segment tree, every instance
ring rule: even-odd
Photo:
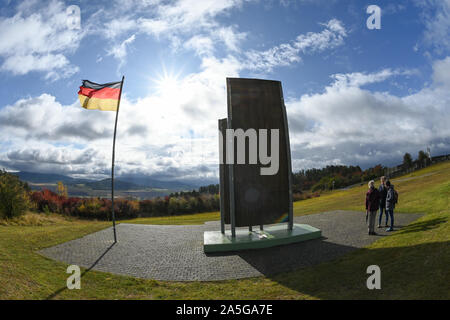
[[[407,168],[411,168],[413,163],[413,161],[411,155],[409,153],[405,153],[404,157],[403,158],[403,165]]]
[[[62,197],[67,198],[68,196],[68,191],[67,186],[64,185],[62,181],[58,181],[60,182],[57,182],[57,194]]]
[[[29,201],[28,192],[26,191],[25,184],[15,175],[9,173],[3,170],[4,171],[0,171],[0,216],[8,218],[12,218],[18,216],[24,213],[29,207],[30,202]]]
[[[418,161],[421,167],[425,166],[427,164],[428,156],[423,150],[420,150],[418,154]]]

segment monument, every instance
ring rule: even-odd
[[[205,231],[204,236],[204,252],[232,251],[268,247],[302,241],[320,237],[322,231],[308,225],[294,223],[293,219],[291,159],[288,124],[281,83],[280,81],[236,78],[227,78],[227,91],[228,119],[219,119],[220,197],[221,231]],[[225,224],[230,224],[230,229],[226,230]]]

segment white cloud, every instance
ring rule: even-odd
[[[423,35],[424,43],[427,47],[431,47],[439,54],[447,54],[450,49],[450,0],[429,0],[427,1],[416,1],[416,4],[423,10],[422,14],[425,26],[425,30]]]
[[[240,50],[239,46],[241,42],[246,38],[246,33],[236,31],[236,28],[232,27],[220,27],[211,30],[206,34],[196,34],[183,44],[185,48],[194,50],[198,56],[209,56],[213,55],[216,50],[217,44],[222,43],[225,45],[225,48],[234,54],[239,54],[241,50]]]
[[[446,57],[445,59],[436,61],[434,62],[433,67],[434,72],[433,75],[433,81],[438,84],[442,84],[446,85],[450,88],[450,57]]]
[[[136,37],[135,34],[133,34],[119,44],[114,46],[108,51],[107,55],[110,55],[119,60],[119,64],[118,69],[119,71],[124,64],[125,64],[126,60],[127,52],[127,48],[134,42]]]
[[[68,77],[79,70],[76,66],[71,65],[65,54],[73,53],[78,47],[83,35],[81,31],[77,29],[69,28],[67,23],[66,6],[60,1],[52,1],[40,9],[36,9],[36,3],[32,1],[28,1],[18,7],[18,12],[12,17],[0,17],[0,56],[4,60],[0,68],[6,72],[11,72],[17,75],[22,75],[34,71],[46,73],[46,78],[56,79],[60,77]]]
[[[193,49],[197,54],[201,56],[204,55],[210,55],[213,53],[214,49],[213,40],[209,37],[197,35],[195,35],[187,41],[185,42],[184,47],[188,49]]]
[[[45,79],[56,80],[62,77],[63,78],[69,77],[75,73],[78,72],[79,68],[70,64],[70,63],[64,55],[60,54],[52,54],[36,55],[30,54],[28,55],[16,55],[7,57],[2,66],[2,70],[11,72],[15,75],[23,75],[33,71],[37,71],[46,72]]]
[[[118,1],[110,8],[101,10],[101,15],[110,19],[105,23],[97,24],[92,20],[90,31],[111,41],[115,51],[121,52],[120,58],[115,54],[111,54],[120,61],[124,61],[127,53],[118,43],[118,39],[122,39],[124,34],[132,32],[135,36],[148,35],[159,40],[163,39],[169,41],[173,50],[177,50],[181,47],[192,50],[199,56],[208,56],[213,54],[217,44],[223,43],[228,51],[238,52],[240,42],[246,37],[246,33],[237,31],[235,26],[224,26],[218,22],[217,18],[228,14],[233,9],[239,8],[246,0],[226,0],[222,1],[206,0],[180,0],[173,2],[157,1],[140,1],[129,0],[125,1]],[[116,18],[119,14],[121,18]]]
[[[112,114],[107,112],[102,113],[96,112],[87,113],[79,105],[79,101],[69,106],[64,106],[57,102],[54,96],[47,94],[43,94],[34,98],[19,99],[14,105],[6,106],[0,110],[0,122],[2,129],[0,132],[0,137],[4,140],[13,139],[22,137],[26,140],[49,141],[64,143],[81,143],[98,139],[108,139],[113,130],[106,124],[114,118]]]
[[[118,174],[135,173],[182,179],[217,176],[217,119],[226,117],[226,77],[237,77],[244,68],[266,71],[299,62],[304,55],[320,52],[341,46],[348,34],[341,21],[333,19],[326,23],[321,31],[301,34],[289,43],[283,43],[265,51],[241,52],[240,45],[247,35],[236,28],[220,25],[217,18],[242,5],[243,1],[191,1],[183,0],[156,7],[158,1],[139,1],[129,0],[116,2],[116,9],[125,11],[121,18],[100,25],[99,29],[88,28],[90,33],[102,34],[115,46],[107,53],[122,62],[126,60],[129,47],[142,33],[167,39],[177,45],[196,52],[201,60],[200,72],[187,75],[181,79],[171,79],[162,85],[170,85],[170,90],[163,90],[132,102],[123,95],[119,118],[116,162]],[[411,75],[415,72],[388,68],[374,73],[357,72],[332,75],[332,81],[322,92],[302,96],[287,102],[295,169],[330,164],[372,164],[383,159],[401,158],[402,153],[431,145],[440,150],[448,150],[450,145],[449,120],[450,57],[434,62],[433,84],[412,95],[403,97],[362,89],[364,85],[385,81],[391,78]],[[110,169],[111,139],[115,113],[83,110],[77,101],[70,105],[62,105],[52,95],[43,94],[37,97],[22,99],[0,111],[0,164],[21,169],[92,175],[108,173]],[[25,74],[33,71],[44,72],[48,78],[77,72],[66,56],[78,47],[82,34],[68,34],[51,42],[52,33],[62,28],[62,20],[55,27],[44,18],[47,13],[20,7],[21,13],[12,18],[0,19],[4,27],[19,38],[0,43],[0,56],[4,58],[2,68],[16,74]],[[219,43],[226,49],[218,59],[215,55]],[[62,7],[57,6],[51,9],[62,13]],[[42,28],[36,38],[34,28]],[[101,12],[113,17],[114,11]],[[138,18],[133,10],[146,17]],[[12,21],[7,19],[16,19],[19,29]],[[11,37],[1,30],[2,37]]]
[[[359,87],[368,84],[380,82],[384,81],[389,78],[400,75],[407,76],[412,75],[418,72],[415,70],[392,70],[388,68],[374,73],[363,73],[359,72],[343,74],[335,74],[331,76],[335,81],[332,86],[339,87]]]
[[[388,69],[373,73],[357,73],[336,75],[322,93],[311,94],[287,101],[294,170],[330,164],[348,164],[371,165],[375,162],[400,161],[404,152],[413,152],[431,146],[433,153],[450,149],[449,109],[450,101],[450,84],[441,76],[450,73],[450,65],[447,59],[434,62],[434,84],[412,95],[400,97],[388,93],[374,92],[360,88],[365,84],[388,80],[393,77],[408,75],[409,71],[394,71]],[[165,91],[131,102],[124,95],[120,110],[116,152],[117,174],[143,174],[165,179],[217,178],[218,141],[216,120],[226,117],[226,96],[225,77],[238,77],[241,66],[238,60],[230,56],[224,59],[209,57],[202,58],[201,72],[192,74],[171,84],[173,91]],[[52,95],[44,94],[38,97],[22,99],[0,111],[0,165],[14,169],[84,175],[107,175],[110,169],[111,139],[115,113],[83,110],[76,101],[73,105],[61,105]]]
[[[300,54],[319,52],[339,46],[343,44],[347,33],[342,23],[339,20],[333,19],[325,24],[321,24],[326,28],[320,32],[307,32],[309,33],[298,35],[294,42],[281,44],[264,51],[260,51],[250,50],[246,55],[248,60],[245,64],[248,69],[269,71],[278,66],[287,66],[302,60]]]
[[[217,142],[217,119],[226,117],[226,109],[223,104],[226,99],[225,76],[238,76],[239,63],[232,57],[221,59],[210,57],[203,59],[201,72],[188,75],[171,86],[177,92],[165,90],[133,102],[128,100],[126,94],[122,98],[117,135],[116,156],[117,173],[137,173],[169,178],[185,179],[216,176]],[[114,122],[114,113],[86,110],[80,107],[78,101],[71,105],[63,105],[48,93],[34,98],[21,99],[15,103],[0,110],[0,164],[23,170],[28,165],[28,171],[58,172],[69,173],[71,167],[77,175],[82,173],[82,167],[77,161],[79,152],[90,149],[97,150],[91,161],[87,161],[84,168],[87,175],[107,173],[110,165],[112,131]],[[59,148],[68,154],[63,158],[53,151]],[[80,150],[70,157],[71,151]],[[18,166],[7,165],[13,163]]]
[[[123,35],[125,33],[129,31],[134,30],[137,26],[136,24],[137,22],[129,17],[122,17],[120,18],[111,20],[106,23],[105,24],[104,29],[104,33],[107,38],[115,39],[116,38]]]
[[[221,28],[216,19],[219,16],[228,14],[232,9],[241,7],[243,3],[249,0],[226,0],[222,1],[206,0],[179,0],[175,2],[150,1],[142,2],[128,1],[115,7],[115,12],[121,12],[122,18],[111,21],[106,25],[112,29],[107,33],[111,37],[136,27],[140,32],[155,36],[160,36],[170,38],[177,34],[183,34],[201,31],[207,31],[211,29]],[[136,12],[140,14],[136,18]]]
[[[359,88],[364,84],[382,81],[394,76],[408,75],[409,72],[393,72],[389,68],[373,74],[357,73],[333,76],[335,82],[326,87],[323,93],[309,94],[287,102],[288,113],[291,133],[291,140],[296,166],[317,166],[316,160],[324,165],[339,163],[366,165],[372,165],[376,162],[395,161],[394,163],[401,162],[402,155],[406,152],[416,152],[429,146],[436,152],[447,152],[450,148],[450,130],[448,126],[450,119],[450,86],[448,82],[435,82],[431,88],[424,88],[413,95],[401,97],[387,93],[373,92]],[[434,63],[434,79],[441,79],[440,75],[450,71],[450,66],[446,59]]]
[[[237,32],[235,27],[227,26],[229,27],[221,27],[214,31],[213,33],[224,43],[228,49],[235,52],[239,52],[240,50],[239,46],[240,42],[246,38],[247,34],[243,32]]]

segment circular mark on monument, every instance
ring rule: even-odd
[[[260,196],[260,192],[256,189],[252,187],[250,187],[245,193],[244,198],[247,203],[253,203],[257,202]]]

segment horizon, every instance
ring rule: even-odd
[[[82,79],[103,83],[117,81],[125,74],[125,79],[119,117],[116,150],[116,176],[144,176],[161,181],[218,181],[219,154],[217,120],[226,116],[226,77],[274,79],[281,81],[286,105],[291,143],[293,172],[332,165],[360,166],[362,170],[381,164],[388,167],[401,164],[406,151],[416,160],[418,151],[430,148],[432,156],[450,154],[450,36],[450,1],[374,1],[381,9],[381,29],[369,30],[366,25],[368,2],[340,1],[198,1],[199,5],[193,6],[190,0],[171,2],[107,1],[27,1],[6,2],[0,8],[0,74],[2,102],[0,106],[0,167],[18,171],[59,174],[71,177],[110,177],[114,113],[83,110],[76,96]],[[66,24],[69,5],[76,5],[80,10],[80,19],[71,27]]]
[[[174,179],[175,180],[160,180],[154,179],[150,176],[140,176],[152,181],[157,182],[177,183],[184,184],[189,187],[193,187],[197,189],[203,187],[210,185],[217,185],[220,181],[213,182],[213,180],[208,180],[186,181]],[[106,175],[102,177],[93,178],[81,176],[82,177],[60,174],[56,173],[40,172],[23,171],[13,170],[6,171],[13,174],[16,173],[28,173],[32,174],[53,175],[57,175],[70,178],[76,180],[86,180],[92,182],[97,182],[107,180],[111,180],[110,176]],[[376,164],[373,166],[364,168],[358,165],[342,165],[344,164],[335,165],[333,166],[355,167],[359,167],[363,171],[374,168],[378,166],[382,166],[384,168],[395,168],[400,166],[404,164],[404,162],[391,166],[387,166],[381,163]],[[115,181],[119,181],[126,182],[140,186],[145,186],[138,182],[130,182],[135,180],[137,176],[129,175],[124,175],[122,176],[117,176]],[[291,173],[295,174],[300,172],[303,170],[307,171],[308,170],[318,169],[319,170],[326,168],[326,167],[316,168],[300,169]],[[432,158],[438,157],[449,156],[450,154],[442,154],[438,155],[432,156]],[[416,162],[419,160],[412,157],[412,162]]]

